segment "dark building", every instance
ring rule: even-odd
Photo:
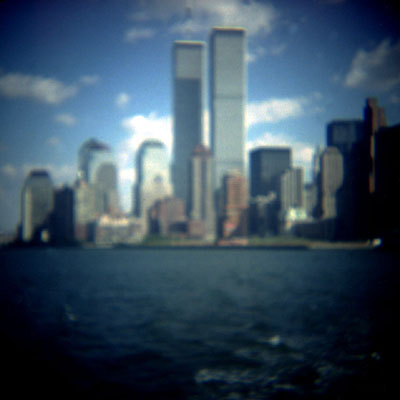
[[[32,170],[26,178],[22,189],[21,198],[21,239],[26,242],[49,242],[49,228],[50,218],[53,208],[54,201],[53,186],[49,173],[45,170],[38,169]]]
[[[350,240],[360,239],[368,237],[369,199],[369,140],[366,131],[364,121],[360,120],[337,120],[328,124],[327,129],[327,146],[337,148],[341,153],[343,160],[343,180],[342,185],[337,194],[337,217],[339,221],[338,227],[341,238]]]
[[[66,186],[56,189],[54,193],[54,207],[51,220],[51,242],[58,244],[72,243],[74,240],[74,193],[73,189]]]
[[[394,236],[398,239],[400,235],[400,164],[399,160],[400,138],[400,125],[383,128],[376,133],[375,146],[375,184],[376,206],[377,225],[375,234],[384,238],[390,238]]]
[[[292,153],[290,148],[282,147],[261,147],[254,150],[250,153],[250,177],[251,185],[250,189],[251,199],[260,196],[267,196],[275,199],[268,203],[268,226],[260,229],[263,231],[267,230],[270,234],[277,234],[279,229],[279,215],[281,200],[281,177],[287,170],[291,168],[292,160]],[[259,227],[254,229],[260,231]]]
[[[282,147],[261,147],[250,152],[250,161],[251,197],[255,197],[261,195],[267,195],[271,192],[275,192],[279,197],[279,184],[281,175],[288,169],[291,167],[292,159],[291,149]]]
[[[385,110],[378,105],[378,100],[375,98],[367,98],[366,103],[364,110],[364,120],[366,133],[369,143],[369,163],[370,161],[369,170],[369,192],[372,193],[375,191],[375,135],[379,129],[386,126],[386,121]]]

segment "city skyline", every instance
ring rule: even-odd
[[[125,210],[129,210],[131,203],[129,196],[134,179],[135,151],[145,138],[161,139],[172,150],[172,119],[171,48],[175,40],[203,40],[208,44],[211,27],[221,25],[240,25],[247,29],[249,40],[247,56],[248,80],[247,123],[247,150],[258,145],[290,145],[293,149],[294,165],[310,168],[314,145],[325,145],[326,124],[332,120],[361,118],[364,98],[376,95],[387,114],[389,127],[400,121],[399,96],[399,30],[395,27],[396,13],[389,3],[349,1],[318,1],[306,6],[304,2],[242,2],[233,0],[208,2],[150,2],[121,1],[115,8],[113,2],[92,3],[86,2],[40,3],[3,1],[0,5],[0,35],[10,39],[0,41],[0,118],[2,122],[0,138],[1,161],[0,166],[1,230],[13,229],[19,217],[18,207],[22,183],[31,167],[48,168],[55,184],[74,182],[77,170],[77,150],[85,140],[95,137],[109,145],[117,156],[120,189]],[[203,125],[207,136],[208,122]]]

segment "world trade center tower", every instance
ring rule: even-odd
[[[204,77],[205,73],[204,58],[204,43],[196,41],[175,41],[173,50],[174,91],[174,147],[173,180],[174,192],[175,196],[185,200],[187,207],[190,187],[189,184],[189,168],[192,153],[196,146],[202,143],[203,125],[204,91]]]
[[[246,65],[245,61],[246,47],[246,31],[242,28],[219,27],[212,30],[210,41],[210,88],[211,146],[214,158],[214,189],[221,187],[223,176],[229,172],[236,171],[243,175],[245,174],[245,123],[246,83]]]

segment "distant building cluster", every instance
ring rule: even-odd
[[[326,240],[360,240],[397,234],[400,225],[399,204],[400,168],[395,155],[400,139],[400,126],[386,127],[385,112],[374,98],[367,99],[363,120],[334,120],[327,125],[327,146],[323,149],[317,148],[314,155],[312,182],[304,184],[304,169],[292,165],[292,148],[266,146],[253,149],[246,158],[245,108],[247,95],[246,46],[246,31],[241,28],[215,27],[210,35],[208,75],[210,123],[210,139],[205,141],[203,122],[206,89],[205,42],[177,41],[173,47],[173,94],[174,148],[172,166],[164,143],[154,140],[145,140],[135,154],[136,181],[132,190],[132,208],[129,214],[121,212],[118,193],[117,170],[112,150],[105,144],[93,138],[82,144],[78,154],[77,179],[72,187],[65,186],[54,188],[49,173],[44,170],[32,170],[27,177],[21,192],[21,218],[18,235],[23,242],[88,243],[103,245],[141,243],[146,237],[157,236],[201,240],[208,243],[244,240],[250,236],[294,235]]]

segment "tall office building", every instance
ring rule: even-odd
[[[375,237],[383,237],[385,239],[393,238],[398,240],[400,229],[400,164],[398,158],[398,154],[400,146],[400,124],[380,129],[376,136],[376,181],[376,189],[375,193],[376,197],[376,207],[377,225],[374,232]]]
[[[302,168],[290,168],[284,172],[281,176],[280,181],[280,209],[284,212],[292,208],[300,208],[304,207],[303,189],[304,183],[304,172]]]
[[[225,174],[235,170],[244,175],[245,171],[245,111],[247,84],[245,54],[246,56],[246,31],[242,28],[221,28],[213,28],[210,40],[210,119],[211,148],[214,158],[214,185],[216,189],[221,187],[222,179]]]
[[[337,148],[340,152],[343,158],[343,182],[340,191],[337,195],[337,214],[341,219],[340,234],[343,239],[349,239],[353,240],[358,239],[365,238],[367,234],[367,222],[370,217],[368,208],[369,186],[369,141],[366,133],[364,121],[360,120],[336,120],[328,124],[327,129],[327,146],[332,146]]]
[[[337,147],[327,147],[321,155],[321,181],[322,203],[322,217],[325,219],[337,218],[337,198],[338,192],[342,185],[343,181],[343,158]]]
[[[49,241],[48,235],[50,218],[51,213],[53,209],[53,188],[51,179],[47,171],[43,170],[32,170],[25,180],[21,195],[21,237],[23,241]]]
[[[191,160],[191,179],[190,212],[190,218],[193,220],[202,221],[204,225],[205,236],[211,238],[215,236],[215,220],[214,199],[212,179],[212,162],[213,160],[211,152],[205,145],[198,145],[193,152]]]
[[[73,242],[74,236],[74,193],[73,189],[67,186],[63,186],[56,189],[54,193],[54,208],[51,220],[51,241],[58,244],[69,243]]]
[[[99,198],[97,213],[113,213],[119,211],[117,187],[117,171],[113,154],[109,146],[94,139],[90,139],[84,142],[79,151],[78,156],[78,179],[94,187]]]
[[[280,147],[259,147],[250,152],[250,168],[251,190],[251,196],[254,197],[261,195],[267,195],[271,192],[275,192],[279,201],[280,189],[280,177],[285,171],[291,167],[292,161],[292,154],[290,148]]]
[[[248,231],[248,190],[246,178],[236,171],[224,175],[222,182],[223,211],[220,220],[220,236],[224,238],[239,237],[243,237],[247,235]]]
[[[191,154],[197,145],[203,142],[204,81],[205,72],[204,59],[204,43],[191,41],[176,41],[173,48],[174,96],[174,141],[173,184],[175,196],[184,200],[188,207],[189,187],[189,170]]]
[[[378,105],[378,100],[375,98],[367,98],[365,107],[364,108],[364,119],[366,134],[369,139],[369,155],[370,159],[369,176],[369,192],[374,194],[375,188],[375,135],[379,129],[386,126],[386,119],[385,110]]]
[[[137,182],[136,183],[134,213],[136,217],[143,218],[145,225],[145,232],[147,232],[148,226],[148,209],[158,200],[171,195],[171,189],[169,169],[169,164],[167,150],[165,146],[162,142],[155,140],[147,140],[142,143],[137,152],[136,159]]]

